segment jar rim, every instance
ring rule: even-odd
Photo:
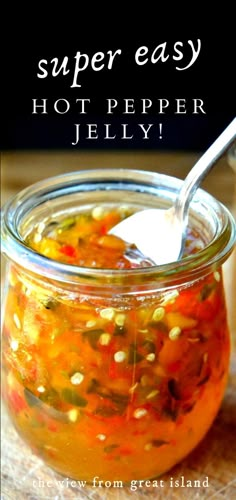
[[[126,185],[147,185],[155,190],[159,185],[165,186],[177,194],[183,181],[174,177],[150,171],[127,169],[100,169],[82,170],[47,178],[32,185],[21,191],[4,205],[1,216],[2,250],[5,255],[21,267],[36,275],[43,277],[49,280],[73,284],[89,284],[93,286],[106,286],[111,287],[116,286],[129,287],[139,285],[151,288],[162,286],[174,287],[185,280],[189,282],[210,272],[215,269],[225,261],[232,251],[236,237],[236,226],[233,216],[226,207],[203,189],[198,189],[190,205],[194,211],[194,203],[203,203],[215,214],[219,217],[216,233],[211,243],[196,253],[175,262],[143,268],[127,269],[91,268],[62,263],[48,258],[28,247],[19,233],[17,224],[23,208],[29,206],[37,197],[40,202],[48,196],[55,196],[62,190],[74,190],[84,183],[100,182],[99,186],[105,186],[107,182],[117,183],[120,189]]]

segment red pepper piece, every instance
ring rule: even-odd
[[[109,368],[109,370],[108,377],[112,379],[116,379],[117,378],[119,373],[118,369],[117,364],[115,361],[111,361]]]
[[[125,456],[131,455],[133,452],[134,451],[130,448],[126,447],[123,447],[119,449],[119,451],[120,455]]]
[[[137,430],[133,432],[132,431],[132,435],[137,436],[145,435],[146,434],[146,430]]]
[[[208,298],[204,301],[199,303],[197,310],[197,312],[199,319],[207,321],[215,320],[214,319],[222,307],[222,298],[220,294],[215,293],[214,295]]]
[[[8,397],[8,400],[10,405],[16,413],[17,413],[27,408],[26,402],[25,401],[21,395],[15,390],[11,391]]]
[[[56,424],[52,421],[50,422],[49,422],[48,426],[48,430],[50,430],[52,432],[57,432],[58,430],[58,428]]]
[[[106,330],[107,332],[111,334],[113,334],[115,329],[115,327],[113,323],[109,323],[108,325],[107,323]]]
[[[73,257],[72,258],[76,257],[76,252],[75,248],[70,245],[64,245],[60,248],[60,252],[69,257]]]
[[[169,371],[170,373],[174,373],[179,371],[181,367],[181,361],[178,361],[171,363],[166,366],[168,372]]]
[[[108,230],[107,225],[103,224],[102,224],[100,228],[100,234],[102,235],[106,235]]]

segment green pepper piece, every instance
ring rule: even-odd
[[[98,406],[93,413],[95,414],[93,415],[100,415],[104,417],[111,417],[119,414],[119,412],[115,409],[111,407],[107,406]]]
[[[68,218],[63,220],[59,225],[58,230],[57,228],[58,233],[60,233],[64,231],[68,230],[74,226],[75,224],[75,218],[71,217]]]
[[[50,297],[48,297],[44,299],[40,299],[39,301],[45,308],[49,310],[53,310],[57,307],[58,303],[55,298]]]
[[[40,395],[40,400],[47,405],[57,408],[60,404],[60,400],[58,392],[54,389],[52,388],[48,388],[46,391],[41,394]]]
[[[163,333],[167,333],[168,332],[168,328],[166,324],[162,321],[157,322],[153,321],[150,321],[148,324],[148,326]]]
[[[104,331],[105,330],[99,329],[95,329],[93,330],[85,330],[82,334],[84,338],[86,338],[93,349],[96,350],[98,349],[97,344],[98,341],[102,333],[103,335]]]
[[[99,390],[100,385],[99,381],[97,379],[93,378],[89,383],[87,390],[87,393],[98,393],[98,388]]]
[[[170,444],[167,441],[159,439],[155,439],[151,441],[152,446],[157,447],[159,447],[165,444]]]
[[[148,354],[153,353],[155,353],[156,349],[156,346],[154,342],[150,340],[146,340],[143,342],[143,346],[145,350],[146,350]]]
[[[49,222],[49,223],[44,230],[42,234],[43,236],[48,235],[49,235],[49,233],[53,231],[59,223],[57,222],[59,221],[53,221]]]
[[[133,365],[138,363],[144,359],[144,356],[140,354],[137,350],[137,348],[135,344],[131,344],[130,346],[128,359],[128,363]]]
[[[107,388],[101,386],[100,382],[96,379],[92,379],[88,386],[87,393],[94,393],[98,394],[102,398],[110,400],[117,408],[114,409],[115,413],[117,413],[122,414],[124,411],[129,401],[129,396],[128,396],[124,394],[117,393]],[[106,406],[105,409],[105,413],[107,409],[107,407]],[[113,411],[112,407],[111,410]]]
[[[62,391],[62,399],[68,403],[75,406],[84,407],[87,405],[87,400],[81,396],[75,391],[73,389],[65,388]]]
[[[211,375],[209,371],[208,373],[206,373],[204,377],[199,381],[197,385],[198,387],[205,384],[206,383],[207,383],[210,378],[210,374]]]
[[[176,400],[180,400],[181,398],[180,390],[178,384],[175,379],[170,379],[168,382],[168,389],[172,398]]]
[[[120,326],[116,325],[114,331],[114,336],[125,336],[126,332],[127,332],[127,328],[123,327],[125,326]]]
[[[210,284],[205,284],[202,289],[200,293],[200,301],[204,301],[205,300],[210,296],[212,292],[215,288],[216,284],[214,283],[208,283]]]
[[[174,422],[177,420],[178,416],[178,410],[177,408],[173,408],[173,410],[170,406],[166,406],[163,410],[163,415],[167,417],[169,419]]]
[[[109,445],[105,447],[104,448],[104,452],[106,453],[110,453],[114,450],[120,446],[117,444],[112,444],[110,445]]]

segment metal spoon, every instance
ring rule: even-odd
[[[116,235],[129,243],[135,244],[142,254],[149,258],[157,265],[173,262],[181,258],[184,246],[188,216],[189,205],[195,193],[201,182],[210,171],[217,161],[234,139],[236,139],[236,117],[196,163],[187,176],[181,188],[173,206],[169,210],[159,209],[150,209],[142,210],[125,219],[110,230],[110,234]]]

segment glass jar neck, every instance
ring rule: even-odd
[[[200,189],[196,193],[190,206],[189,217],[192,227],[204,234],[206,245],[202,250],[177,262],[147,268],[122,270],[89,268],[59,263],[37,253],[28,247],[25,243],[25,238],[32,228],[43,220],[49,220],[52,215],[56,218],[68,213],[72,213],[82,206],[91,206],[98,203],[113,204],[132,204],[140,208],[168,208],[172,206],[182,183],[179,179],[151,172],[120,169],[110,169],[108,170],[98,170],[82,171],[47,179],[24,190],[15,198],[5,205],[2,215],[2,245],[3,253],[27,272],[40,279],[47,279],[49,283],[60,282],[61,288],[70,285],[90,286],[97,289],[101,288],[118,293],[125,290],[129,293],[146,290],[155,290],[165,287],[172,287],[198,279],[214,270],[225,261],[232,250],[235,240],[235,222],[229,211],[209,194]]]

